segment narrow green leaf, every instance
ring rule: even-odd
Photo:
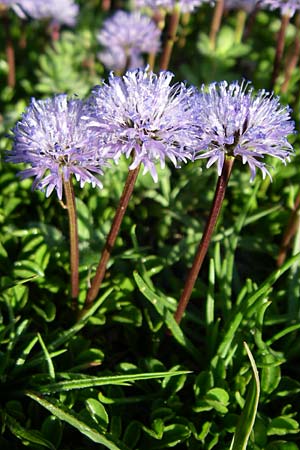
[[[41,433],[36,430],[30,430],[26,429],[18,422],[12,417],[8,415],[5,416],[5,421],[12,434],[13,434],[18,438],[23,441],[27,442],[45,447],[51,450],[56,450],[52,443],[43,437]]]
[[[198,360],[201,360],[202,356],[196,347],[186,337],[177,323],[172,312],[168,309],[168,305],[166,301],[163,297],[160,297],[148,287],[144,281],[137,272],[134,272],[134,277],[137,284],[141,293],[149,300],[154,307],[158,313],[164,320],[167,327],[171,332],[173,336],[179,344],[183,346],[192,356]]]
[[[253,375],[245,403],[244,407],[239,420],[237,426],[230,449],[231,450],[245,450],[254,424],[259,400],[260,390],[260,386],[259,377],[255,361],[251,352],[245,341],[244,346],[247,352],[248,357],[250,361]]]
[[[137,374],[115,375],[111,376],[95,377],[82,377],[75,379],[54,383],[43,386],[39,386],[39,390],[41,393],[45,393],[62,392],[75,389],[80,389],[93,387],[105,385],[125,385],[139,380],[143,380],[156,379],[175,376],[192,373],[188,371],[167,371],[165,372],[158,372]]]
[[[121,447],[113,442],[112,438],[108,435],[103,434],[89,426],[77,417],[75,413],[68,409],[63,408],[58,402],[52,399],[50,401],[43,398],[29,391],[26,395],[38,403],[45,408],[52,414],[57,417],[61,420],[67,422],[71,426],[77,429],[81,433],[88,437],[91,440],[96,443],[102,444],[102,445],[111,450],[127,450],[127,447],[122,445]]]
[[[60,346],[66,343],[83,328],[96,311],[102,304],[106,299],[112,292],[115,288],[110,288],[94,303],[92,307],[83,314],[75,325],[70,328],[63,333],[57,338],[48,345],[48,351],[52,353],[49,354],[53,357],[53,350],[57,349]],[[44,361],[44,354],[40,354],[34,358],[26,363],[26,368],[33,367],[38,365]]]
[[[53,363],[51,357],[45,344],[39,332],[38,335],[38,339],[42,348],[48,367],[49,375],[54,381],[55,378],[55,371]]]

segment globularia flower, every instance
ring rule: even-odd
[[[91,114],[95,116],[95,120],[91,125],[101,134],[102,145],[114,152],[117,158],[122,154],[133,157],[133,161],[129,168],[134,170],[141,162],[144,166],[144,173],[149,171],[156,182],[158,178],[155,163],[160,162],[162,169],[168,157],[177,168],[180,161],[186,161],[193,158],[199,128],[194,119],[191,99],[195,93],[195,89],[181,84],[170,85],[173,75],[169,72],[161,72],[157,75],[147,70],[128,71],[123,77],[117,77],[111,74],[108,83],[95,88],[92,93],[90,100]]]
[[[69,26],[74,26],[76,22],[77,17],[79,10],[79,6],[72,0],[19,0],[15,2],[19,8],[17,9],[23,11],[27,15],[35,19],[46,19],[50,20],[55,23],[61,24],[65,24]]]
[[[158,10],[160,8],[170,10],[172,10],[177,3],[182,13],[192,12],[201,5],[206,2],[208,2],[211,0],[135,0],[135,4],[136,8],[150,8],[154,10]]]
[[[104,51],[99,53],[99,59],[106,65],[108,69],[117,70],[123,70],[126,68],[135,68],[140,67],[143,63],[142,53],[156,53],[160,47],[160,38],[161,32],[153,21],[149,17],[141,15],[139,12],[133,12],[117,11],[113,16],[105,21],[103,27],[98,34],[97,38],[100,44],[104,47]]]
[[[279,159],[284,163],[288,160],[293,151],[291,144],[287,141],[287,136],[294,133],[294,124],[291,119],[289,109],[280,105],[279,99],[263,90],[254,95],[249,83],[242,82],[240,85],[237,81],[230,84],[225,81],[218,83],[212,83],[208,87],[202,86],[201,91],[197,100],[198,106],[198,120],[202,127],[200,150],[196,158],[208,158],[207,168],[216,162],[220,176],[224,161],[226,155],[240,158],[244,164],[248,163],[251,173],[251,180],[255,178],[257,168],[261,170],[263,176],[270,175],[263,160],[265,156],[269,155]]]
[[[248,14],[252,12],[258,6],[256,5],[260,5],[260,0],[225,0],[225,4],[224,5],[225,9],[229,10],[233,9],[234,10],[243,10],[247,12]]]
[[[109,151],[99,150],[97,137],[88,128],[88,121],[82,118],[86,113],[85,107],[82,101],[78,99],[68,99],[64,93],[45,100],[32,100],[22,117],[13,130],[13,149],[7,155],[7,160],[14,163],[25,163],[30,165],[31,167],[21,171],[19,176],[23,179],[34,176],[33,189],[39,189],[45,191],[47,197],[56,189],[58,197],[62,199],[62,192],[63,180],[69,180],[72,173],[82,187],[86,182],[101,188],[102,184],[96,175],[102,174],[102,167],[107,164],[107,159],[112,156]]]
[[[273,10],[276,9],[280,9],[281,13],[281,15],[286,16],[292,17],[295,13],[296,11],[300,9],[300,0],[261,0],[261,7],[268,7]]]

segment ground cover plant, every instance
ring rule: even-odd
[[[299,448],[300,231],[299,226],[299,106],[300,4],[295,0],[218,0],[214,3],[197,0],[74,1],[2,0],[0,4],[1,23],[0,76],[1,83],[0,140],[0,391],[1,449],[76,449],[146,450],[165,449],[295,450]]]

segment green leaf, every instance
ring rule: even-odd
[[[108,426],[109,420],[109,418],[105,408],[99,401],[93,398],[88,398],[85,402],[86,407],[91,416],[95,421],[96,423],[100,425],[103,430],[106,430]]]
[[[137,421],[132,421],[127,427],[125,430],[123,437],[123,442],[131,448],[135,448],[136,445],[140,437],[141,433],[141,424]]]
[[[127,450],[127,447],[119,444],[117,445],[108,434],[104,434],[92,428],[85,423],[78,419],[75,413],[69,409],[64,407],[56,401],[52,399],[50,401],[38,396],[32,392],[28,392],[26,395],[35,401],[48,410],[52,414],[57,417],[61,420],[67,422],[71,426],[77,429],[81,433],[89,438],[93,442],[101,444],[105,447],[111,450]],[[52,448],[55,450],[53,446]]]
[[[110,376],[96,377],[88,377],[86,376],[78,378],[73,379],[69,381],[64,381],[56,383],[49,384],[44,386],[39,386],[39,391],[43,393],[63,392],[68,390],[81,389],[100,386],[105,385],[126,385],[133,382],[140,380],[145,380],[169,377],[181,375],[191,373],[190,371],[184,371],[179,371],[159,372],[136,374],[116,375]]]
[[[298,422],[294,419],[288,416],[279,416],[271,420],[270,424],[268,425],[267,434],[270,435],[277,435],[281,436],[292,433],[295,434],[295,433],[299,433],[299,426]]]
[[[242,413],[238,422],[237,426],[230,449],[231,450],[246,450],[248,441],[254,424],[259,400],[260,390],[260,386],[259,377],[255,361],[249,348],[245,341],[244,345],[248,355],[251,365],[253,375],[246,399],[244,407]]]
[[[54,446],[51,442],[44,438],[40,432],[36,430],[30,430],[26,429],[18,422],[14,418],[10,416],[6,415],[5,418],[6,423],[12,434],[13,434],[18,438],[24,443],[29,443],[39,445],[47,448],[51,450],[56,450]]]
[[[172,333],[177,342],[183,346],[190,353],[198,360],[201,359],[202,355],[198,350],[186,337],[177,323],[172,312],[169,310],[169,306],[166,300],[161,296],[159,296],[151,290],[137,272],[134,272],[134,277],[137,284],[141,293],[149,300],[159,314],[164,320],[167,327]]]

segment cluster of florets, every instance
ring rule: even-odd
[[[97,35],[98,40],[104,49],[98,55],[99,58],[107,68],[111,70],[122,71],[125,69],[135,69],[144,65],[143,58],[143,54],[148,53],[157,53],[160,47],[160,40],[161,32],[153,21],[148,16],[144,16],[137,12],[132,13],[123,11],[117,11],[113,16],[105,21],[102,28]]]
[[[294,124],[291,120],[289,108],[280,106],[279,99],[263,90],[254,95],[249,83],[243,83],[234,82],[229,84],[225,81],[218,83],[212,83],[208,87],[202,86],[198,100],[198,119],[202,128],[201,139],[201,149],[198,153],[197,158],[208,158],[207,166],[210,167],[213,163],[217,163],[219,176],[221,173],[226,155],[239,158],[245,163],[249,164],[252,181],[255,176],[257,167],[262,171],[263,176],[270,175],[266,165],[262,160],[268,155],[278,158],[284,163],[289,160],[293,148],[286,137],[294,132]]]
[[[224,8],[227,10],[232,10],[230,9],[237,10],[243,10],[249,14],[249,13],[253,12],[256,8],[260,7],[260,0],[225,0],[224,4]]]
[[[82,186],[87,182],[95,186],[102,186],[98,176],[110,160],[118,161],[122,154],[131,159],[130,170],[137,168],[140,164],[144,166],[144,172],[149,171],[154,181],[158,179],[156,167],[157,162],[164,168],[167,159],[176,167],[180,167],[180,163],[203,158],[208,159],[208,167],[216,162],[220,176],[225,158],[231,157],[240,159],[250,167],[252,180],[258,167],[264,175],[269,174],[264,158],[269,155],[279,159],[284,163],[288,160],[293,151],[286,137],[294,132],[294,124],[291,120],[289,108],[280,106],[279,99],[261,90],[255,96],[249,83],[213,83],[198,90],[181,83],[171,84],[173,74],[168,72],[155,73],[140,69],[127,72],[122,78],[110,74],[108,82],[94,88],[86,102],[76,99],[69,99],[63,94],[44,100],[33,100],[13,130],[14,149],[8,153],[8,160],[15,163],[27,163],[30,167],[20,172],[22,178],[35,176],[33,187],[45,191],[48,197],[54,189],[61,199],[63,182],[74,175]]]
[[[152,10],[156,11],[160,9],[164,9],[168,11],[172,10],[175,6],[179,8],[181,12],[186,13],[193,12],[204,3],[208,2],[215,3],[209,0],[135,0],[133,5],[137,8],[149,8]]]
[[[42,20],[50,20],[55,23],[60,24],[65,24],[69,26],[73,26],[75,25],[79,9],[78,5],[72,0],[1,0],[1,3],[13,8],[16,13],[23,19],[29,17]]]
[[[280,9],[281,15],[284,16],[292,17],[295,13],[295,12],[300,10],[300,0],[261,0],[261,4],[260,2],[261,7],[267,7],[273,10],[278,9]]]

